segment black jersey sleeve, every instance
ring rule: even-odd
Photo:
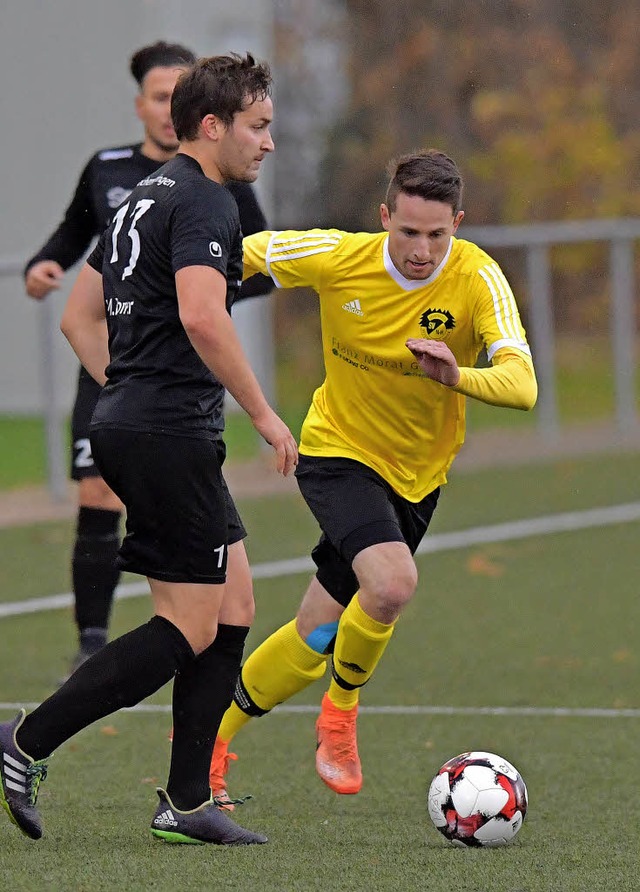
[[[174,207],[171,224],[172,238],[171,243],[172,267],[174,275],[179,269],[195,265],[209,266],[219,271],[226,277],[229,264],[237,252],[239,262],[241,238],[237,205],[230,197],[227,190],[207,179],[205,186],[198,185],[182,192]]]
[[[87,263],[94,269],[102,275],[104,253],[107,235],[107,231],[103,231],[94,248],[87,259]]]
[[[257,232],[264,231],[268,228],[266,218],[261,208],[254,190],[249,183],[232,182],[227,184],[228,189],[235,199],[238,206],[242,235],[251,235]],[[235,302],[248,298],[267,295],[273,288],[274,284],[270,277],[259,273],[244,281],[236,297]]]
[[[65,271],[80,259],[90,244],[92,239],[102,228],[96,219],[91,197],[91,180],[94,157],[87,163],[80,176],[73,197],[65,212],[64,218],[57,228],[36,254],[28,260],[24,270],[24,276],[35,263],[44,260],[53,260],[58,262]]]

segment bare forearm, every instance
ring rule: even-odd
[[[218,314],[214,324],[184,326],[194,348],[202,360],[251,418],[256,419],[269,408],[256,377],[245,355],[232,321],[225,311]]]
[[[79,274],[68,298],[62,317],[60,326],[82,364],[100,385],[106,382],[105,369],[110,361],[108,343],[108,335],[102,285],[102,275],[85,263]]]
[[[106,381],[105,370],[110,361],[108,349],[108,340],[106,320],[95,321],[84,326],[65,329],[63,318],[62,329],[82,365],[100,385],[104,385]]]

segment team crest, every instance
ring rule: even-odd
[[[455,321],[451,313],[446,310],[430,308],[424,311],[420,319],[420,325],[425,331],[427,338],[438,340],[444,340],[448,337],[448,333],[455,327]]]

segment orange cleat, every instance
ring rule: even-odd
[[[213,799],[220,810],[233,811],[236,804],[245,800],[233,800],[228,796],[225,777],[228,771],[230,761],[237,761],[237,754],[228,752],[228,742],[216,737],[210,769],[209,780]]]
[[[322,702],[321,712],[316,724],[317,747],[316,752],[316,770],[323,782],[338,794],[355,794],[360,791],[363,781],[360,759],[358,754],[356,733],[357,705],[349,710],[343,710],[336,707],[325,692]]]

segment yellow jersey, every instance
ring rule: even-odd
[[[482,370],[472,370],[483,347],[493,362],[497,351],[523,358],[533,377],[529,348],[512,291],[498,264],[475,244],[453,237],[443,260],[427,280],[407,280],[395,267],[388,253],[388,233],[350,233],[332,229],[303,231],[261,232],[243,239],[245,279],[259,271],[270,276],[278,288],[309,286],[319,294],[325,380],[315,392],[301,432],[300,452],[310,456],[339,456],[354,459],[374,469],[403,497],[416,503],[446,480],[447,471],[465,439],[465,392],[481,397],[474,382]],[[426,378],[404,342],[409,338],[433,338],[445,340],[461,369],[461,392]]]

